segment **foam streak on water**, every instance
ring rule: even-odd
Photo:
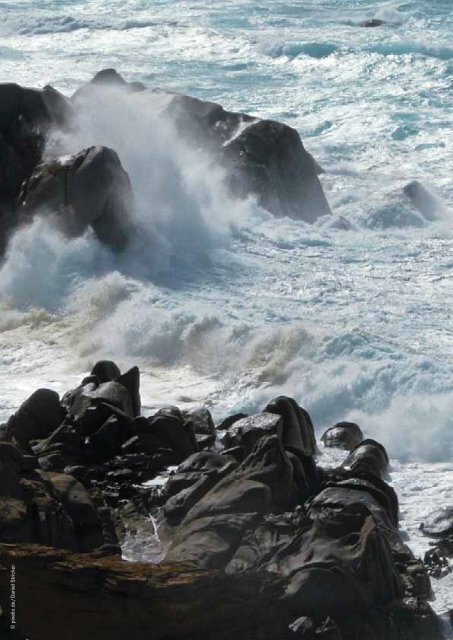
[[[113,256],[89,234],[67,242],[48,221],[39,220],[15,236],[0,270],[0,418],[5,418],[37,386],[50,386],[60,391],[76,384],[98,358],[113,357],[123,367],[140,364],[145,409],[170,401],[187,407],[206,402],[218,419],[230,411],[259,409],[278,393],[293,395],[312,413],[318,432],[342,418],[358,421],[366,433],[384,442],[394,460],[392,479],[402,499],[403,525],[421,554],[424,542],[416,533],[421,516],[430,510],[433,499],[451,503],[453,444],[453,222],[451,77],[453,64],[451,0],[410,0],[406,2],[287,0],[212,2],[156,0],[64,0],[13,1],[0,4],[0,79],[40,87],[50,82],[68,95],[102,68],[115,66],[126,78],[220,102],[227,108],[281,120],[298,129],[306,145],[327,172],[320,176],[334,215],[313,225],[271,217],[252,200],[237,203],[226,194],[222,172],[184,143],[153,100],[131,104],[112,92],[103,92],[79,105],[79,125],[67,135],[52,137],[47,152],[72,152],[92,143],[114,146],[130,175],[136,199],[136,216],[142,230],[140,240],[121,258]],[[412,207],[401,188],[417,178],[440,202],[434,222]],[[386,21],[380,28],[364,28],[359,24],[372,18]],[[453,605],[444,594],[438,599],[440,610]]]

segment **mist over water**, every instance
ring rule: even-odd
[[[451,80],[451,11],[444,1],[396,3],[359,2],[346,9],[341,2],[267,3],[238,2],[226,12],[224,3],[211,3],[209,10],[196,3],[96,2],[9,4],[1,30],[5,52],[0,62],[0,79],[38,86],[49,82],[69,94],[103,67],[115,66],[127,78],[217,101],[229,108],[282,120],[298,129],[306,146],[327,171],[321,178],[334,215],[313,225],[272,217],[252,200],[237,201],[226,192],[222,170],[182,138],[162,112],[162,95],[147,93],[132,97],[105,87],[78,101],[78,119],[71,131],[54,133],[48,142],[47,155],[72,153],[97,143],[115,148],[134,186],[134,213],[141,233],[123,255],[115,256],[89,233],[68,241],[45,216],[15,235],[0,270],[0,382],[4,383],[0,412],[3,418],[37,386],[49,385],[61,391],[87,371],[98,358],[115,358],[124,366],[139,364],[143,372],[143,396],[147,407],[162,402],[207,403],[218,418],[233,410],[256,411],[277,394],[292,395],[312,413],[318,431],[344,418],[358,421],[366,433],[381,440],[399,461],[451,461],[453,424],[452,207],[449,88]],[[440,203],[433,220],[411,204],[402,187],[418,179]],[[387,22],[375,30],[358,26],[372,17]]]

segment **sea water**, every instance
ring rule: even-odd
[[[145,412],[163,403],[189,407],[205,404],[219,420],[231,411],[257,411],[278,394],[292,395],[311,413],[318,433],[342,419],[357,421],[367,435],[382,441],[393,460],[390,478],[400,497],[402,531],[418,556],[429,548],[417,527],[432,508],[453,502],[453,154],[452,137],[453,5],[451,0],[411,0],[404,2],[325,0],[199,2],[195,0],[13,0],[0,3],[0,81],[40,87],[49,83],[68,95],[102,68],[114,67],[127,79],[222,103],[225,108],[282,121],[299,130],[305,145],[326,171],[320,178],[334,214],[311,225],[288,219],[275,219],[252,199],[237,201],[226,192],[222,170],[187,144],[162,115],[159,101],[133,105],[111,89],[80,103],[79,122],[71,132],[53,135],[46,151],[74,152],[94,143],[115,147],[134,185],[136,216],[144,232],[124,256],[115,257],[90,234],[68,241],[46,220],[40,219],[14,236],[0,270],[0,419],[5,419],[37,386],[49,386],[61,392],[77,384],[98,358],[113,358],[123,367],[140,365]],[[412,207],[402,188],[413,180],[421,181],[438,203],[434,220]],[[453,607],[452,577],[434,583],[438,612]],[[384,22],[377,29],[361,26],[373,17]]]

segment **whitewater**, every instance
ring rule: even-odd
[[[227,109],[282,121],[297,129],[305,145],[326,172],[319,177],[334,214],[313,224],[273,217],[252,199],[234,200],[225,189],[222,170],[185,143],[162,115],[159,99],[132,105],[113,90],[104,90],[82,103],[76,129],[49,137],[46,153],[71,153],[94,143],[114,147],[132,181],[142,235],[125,255],[115,257],[90,234],[68,241],[46,220],[40,219],[14,235],[0,270],[0,421],[6,419],[36,387],[48,386],[61,393],[76,385],[99,358],[114,358],[122,368],[140,365],[144,411],[172,402],[184,408],[206,405],[219,420],[229,412],[259,410],[277,394],[291,395],[312,415],[318,435],[339,420],[351,420],[386,446],[392,459],[390,479],[400,498],[401,528],[415,553],[422,556],[430,543],[417,530],[424,514],[453,501],[453,231],[452,134],[453,8],[450,0],[391,2],[327,0],[210,2],[155,0],[16,0],[0,3],[0,81],[40,87],[50,83],[68,96],[103,68],[114,67],[127,79],[215,101]],[[439,203],[434,221],[412,207],[402,187],[418,179]],[[453,608],[453,574],[434,584],[437,598],[433,606],[440,612]],[[385,21],[379,28],[364,28],[361,23],[373,18]]]

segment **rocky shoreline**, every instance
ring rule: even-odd
[[[138,368],[122,374],[113,362],[101,361],[78,387],[61,397],[46,388],[35,391],[1,429],[0,454],[0,603],[4,636],[38,640],[102,638],[183,638],[276,640],[289,638],[351,640],[442,639],[441,623],[428,604],[432,594],[427,567],[413,555],[398,533],[398,498],[386,481],[388,456],[380,443],[365,438],[357,424],[341,423],[324,433],[322,443],[349,451],[341,467],[322,468],[310,415],[291,398],[278,397],[254,416],[234,415],[215,425],[208,410],[181,411],[176,407],[163,407],[150,416],[141,415]],[[120,558],[126,528],[138,525],[158,511],[167,541],[159,564],[131,563]],[[17,628],[8,631],[9,585],[12,564],[16,573]],[[425,524],[427,532],[447,540],[451,532],[448,517],[435,516]],[[175,469],[162,489],[148,482],[170,467]]]
[[[234,640],[364,640],[436,640],[442,638],[441,622],[428,604],[432,596],[430,576],[440,577],[451,569],[453,514],[449,506],[426,520],[423,532],[437,540],[423,562],[415,558],[398,531],[398,497],[386,481],[389,459],[382,444],[364,437],[359,425],[343,422],[328,429],[321,438],[323,446],[347,450],[346,461],[334,468],[323,468],[311,416],[294,399],[282,396],[270,401],[257,415],[230,415],[217,425],[206,408],[189,411],[164,405],[151,415],[142,415],[138,367],[122,373],[113,361],[99,361],[78,387],[61,397],[49,388],[35,391],[0,430],[0,637],[41,640],[123,639]],[[75,124],[80,103],[107,89],[145,106],[157,100],[180,138],[225,169],[225,182],[233,197],[252,197],[275,217],[286,216],[309,223],[331,213],[318,176],[323,170],[305,149],[297,131],[281,123],[226,111],[221,105],[125,81],[109,68],[68,98],[49,87],[39,90],[0,84],[0,254],[4,253],[13,232],[38,216],[52,216],[59,229],[70,238],[92,230],[99,241],[116,252],[123,252],[142,231],[135,215],[133,187],[116,150],[100,146],[84,148],[69,156],[59,148],[46,148],[49,132],[70,130]],[[129,532],[142,529],[145,547],[156,542],[145,530],[151,516],[158,518],[160,544],[154,565],[120,559]],[[404,194],[431,220],[434,206],[421,184],[410,183]],[[11,629],[11,571],[15,572],[16,622]],[[163,483],[151,482],[163,474]]]

